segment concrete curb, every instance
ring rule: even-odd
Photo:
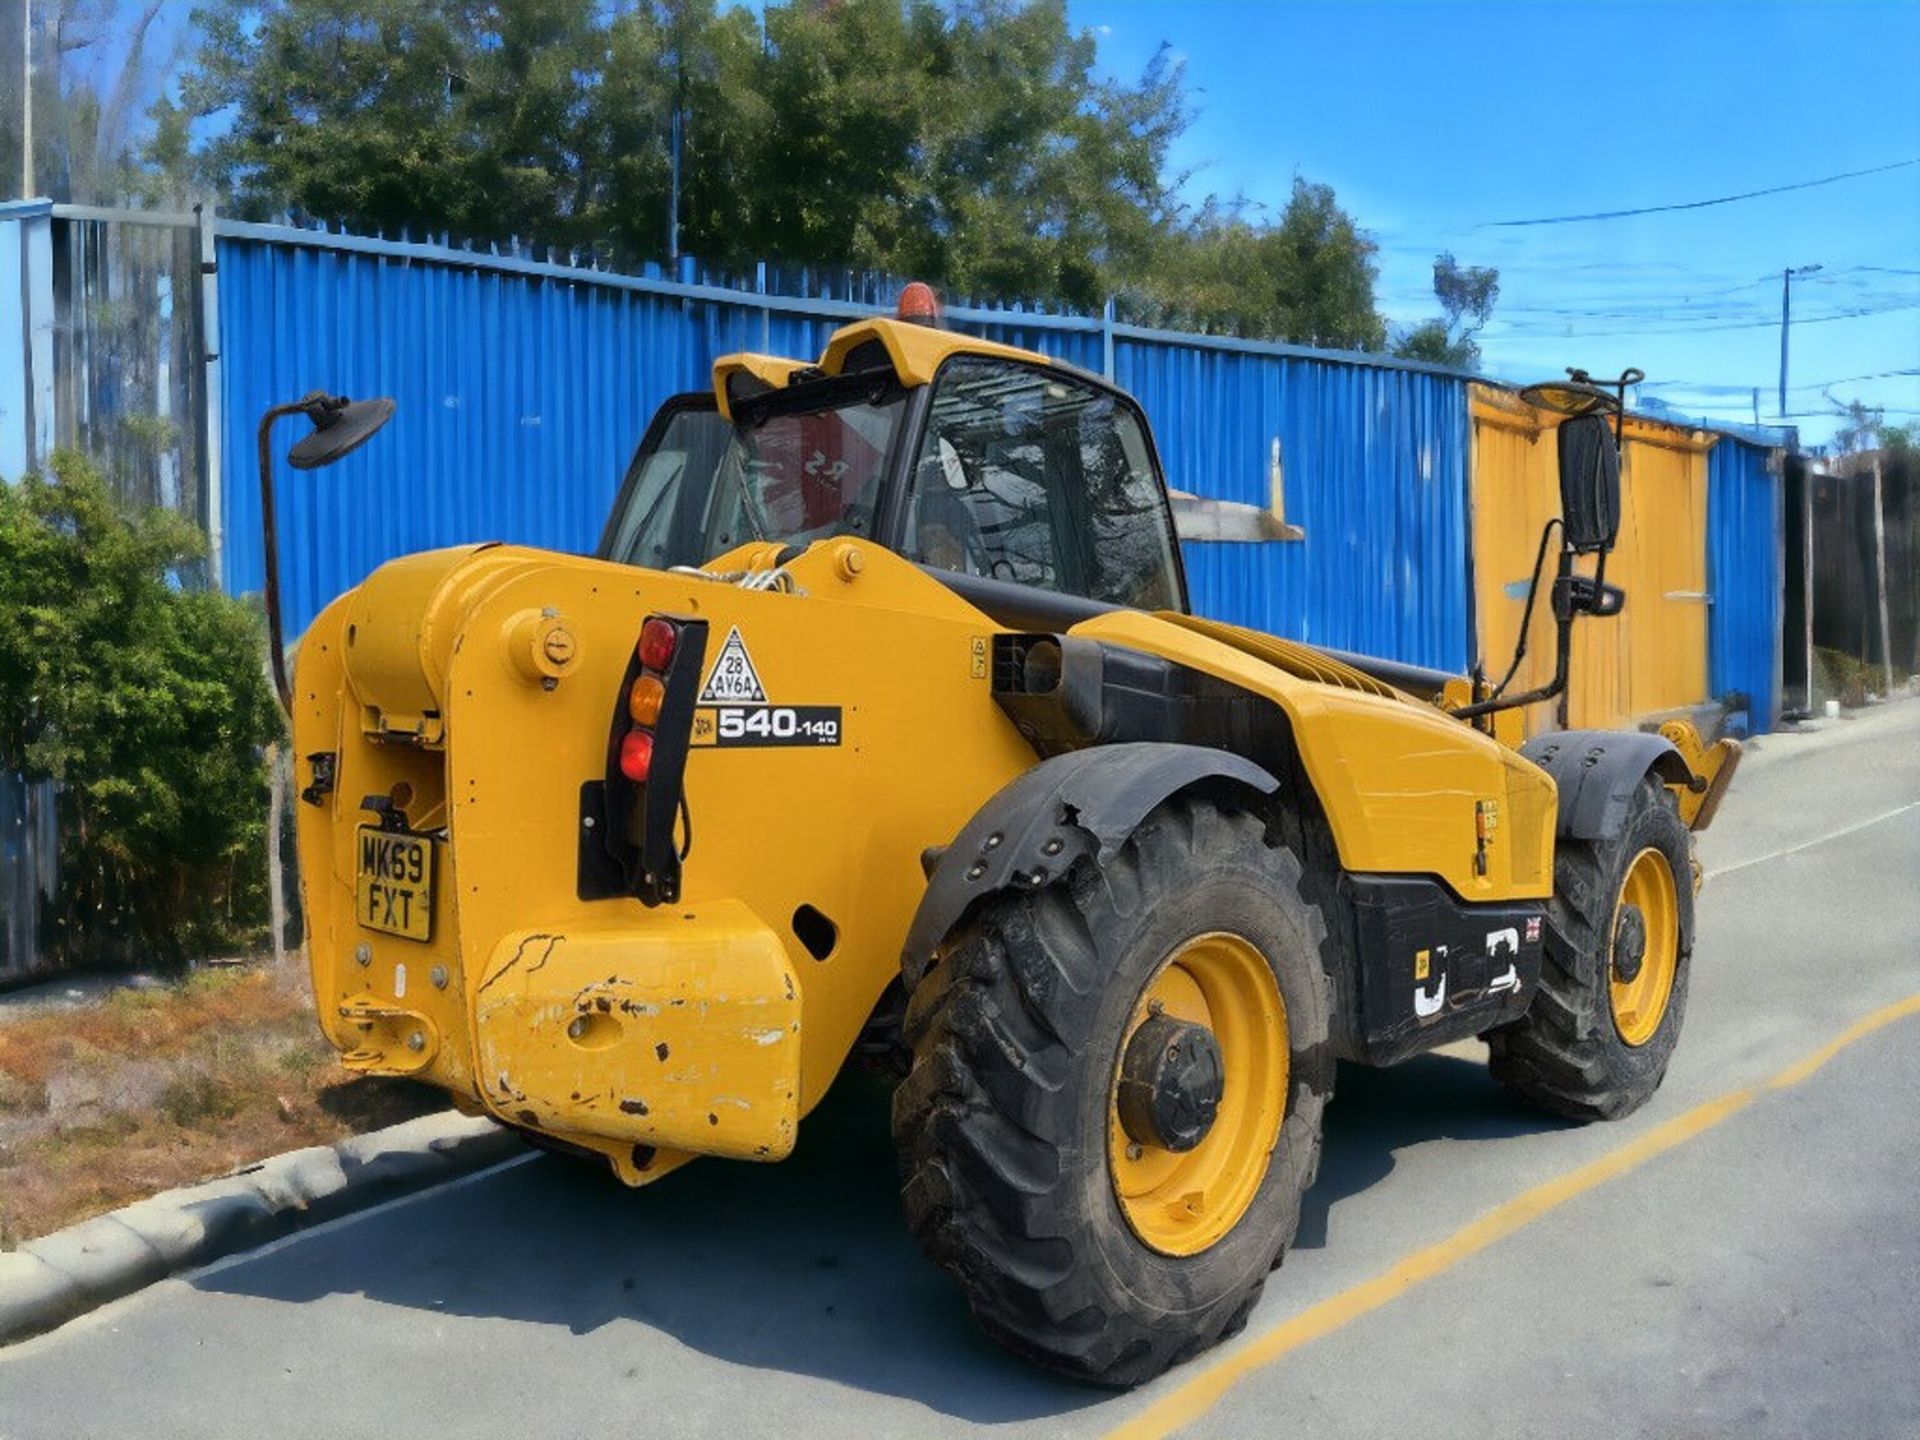
[[[524,1150],[524,1141],[489,1120],[446,1113],[427,1116],[340,1142],[285,1153],[227,1177],[169,1191],[23,1244],[17,1251],[0,1253],[0,1346],[29,1338],[177,1272],[261,1245],[284,1235],[483,1168]]]

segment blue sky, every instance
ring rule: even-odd
[[[1327,184],[1380,245],[1379,305],[1393,322],[1410,323],[1436,313],[1430,267],[1438,250],[1502,271],[1501,301],[1481,340],[1489,373],[1526,381],[1578,363],[1598,373],[1636,364],[1650,376],[1644,395],[1720,420],[1751,421],[1757,385],[1762,422],[1778,419],[1780,270],[1819,263],[1820,273],[1795,282],[1788,417],[1816,444],[1834,430],[1827,393],[1885,407],[1890,421],[1920,421],[1920,373],[1920,351],[1920,165],[1737,203],[1615,220],[1510,228],[1488,223],[1696,201],[1920,159],[1920,3],[1487,3],[1483,0],[1263,3],[1259,0],[1069,0],[1072,21],[1097,33],[1104,68],[1135,77],[1163,43],[1184,62],[1198,115],[1173,156],[1195,203],[1211,192],[1278,209],[1296,173]],[[182,43],[188,4],[165,5],[150,53],[164,64]]]
[[[1230,3],[1147,4],[1132,0],[1071,0],[1073,20],[1099,34],[1103,64],[1119,75],[1136,75],[1163,42],[1183,59],[1200,113],[1175,153],[1195,200],[1211,192],[1280,207],[1296,173],[1327,184],[1380,245],[1379,304],[1391,320],[1408,322],[1436,313],[1429,280],[1436,251],[1502,270],[1501,304],[1481,339],[1488,371],[1503,378],[1536,379],[1571,363],[1612,373],[1633,364],[1649,373],[1648,395],[1726,420],[1752,420],[1751,386],[1761,386],[1760,419],[1776,419],[1781,269],[1820,263],[1822,272],[1794,283],[1789,404],[1807,442],[1821,443],[1833,429],[1818,382],[1877,376],[1832,387],[1833,395],[1886,407],[1889,420],[1920,420],[1920,374],[1881,376],[1879,371],[1920,370],[1920,165],[1790,193],[1689,211],[1583,223],[1501,228],[1487,222],[1591,213],[1712,198],[1920,158],[1920,4]]]

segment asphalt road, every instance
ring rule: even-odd
[[[1300,1240],[1241,1339],[1137,1393],[1116,1396],[1056,1383],[1006,1358],[976,1335],[955,1290],[918,1255],[896,1212],[883,1092],[869,1082],[844,1084],[804,1129],[796,1158],[770,1169],[708,1161],[632,1194],[558,1159],[530,1158],[161,1285],[0,1356],[0,1436],[355,1436],[609,1434],[748,1437],[943,1436],[982,1427],[1023,1435],[1382,1436],[1920,1436],[1920,1009],[1885,1011],[1920,992],[1920,702],[1901,702],[1808,735],[1763,739],[1700,848],[1708,871],[1687,1028],[1664,1090],[1621,1124],[1578,1129],[1538,1119],[1506,1100],[1471,1045],[1384,1072],[1342,1071],[1320,1182],[1309,1199]]]

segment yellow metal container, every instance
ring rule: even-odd
[[[1647,716],[1700,703],[1708,697],[1708,633],[1705,508],[1710,434],[1638,418],[1628,418],[1623,444],[1621,520],[1617,547],[1608,558],[1606,579],[1627,591],[1626,607],[1617,618],[1584,618],[1574,626],[1568,695],[1570,725],[1577,728],[1626,728]],[[1497,681],[1513,654],[1542,527],[1560,511],[1555,430],[1559,417],[1530,407],[1510,391],[1476,384],[1471,391],[1472,446],[1470,487],[1477,639],[1482,662]],[[1531,689],[1552,677],[1555,631],[1549,601],[1554,555],[1550,549],[1524,661],[1511,689]],[[1555,727],[1553,702],[1528,707],[1525,730],[1530,736]]]

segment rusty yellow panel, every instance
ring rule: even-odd
[[[501,937],[475,992],[477,1067],[491,1106],[532,1129],[751,1159],[777,1160],[791,1153],[799,1117],[801,1011],[798,978],[780,936],[737,901],[678,907],[677,925],[623,925],[604,919],[562,932],[522,930]]]
[[[1611,560],[1608,576],[1627,590],[1626,628],[1631,640],[1625,671],[1631,718],[1699,703],[1707,698],[1706,472],[1708,444],[1704,437],[1668,426],[1632,422],[1627,426],[1623,470],[1622,541]]]
[[[462,1094],[472,1091],[466,996],[454,927],[449,923],[446,896],[457,883],[450,846],[435,844],[435,887],[439,912],[424,942],[371,929],[357,924],[358,850],[352,836],[369,816],[357,804],[365,796],[402,797],[413,829],[430,833],[446,823],[442,756],[420,744],[360,744],[360,713],[352,703],[344,660],[352,597],[342,597],[317,616],[300,643],[294,675],[293,720],[296,741],[296,789],[316,792],[294,806],[301,860],[300,875],[316,1006],[321,1029],[350,1068],[373,1074],[416,1076]],[[330,795],[315,791],[315,753],[338,757]]]
[[[1622,517],[1618,543],[1608,559],[1606,578],[1628,592],[1625,611],[1612,619],[1581,617],[1573,628],[1568,698],[1569,725],[1581,728],[1625,728],[1647,715],[1706,699],[1705,504],[1707,436],[1654,422],[1629,420],[1622,459]],[[1542,529],[1559,511],[1555,416],[1534,410],[1509,392],[1476,385],[1471,392],[1472,447],[1471,500],[1476,610],[1481,660],[1496,681],[1511,661]],[[1518,691],[1544,685],[1553,674],[1555,635],[1549,600],[1554,554],[1550,552],[1528,639],[1528,654],[1511,686]],[[1528,735],[1556,728],[1555,705],[1545,701],[1524,711]]]

